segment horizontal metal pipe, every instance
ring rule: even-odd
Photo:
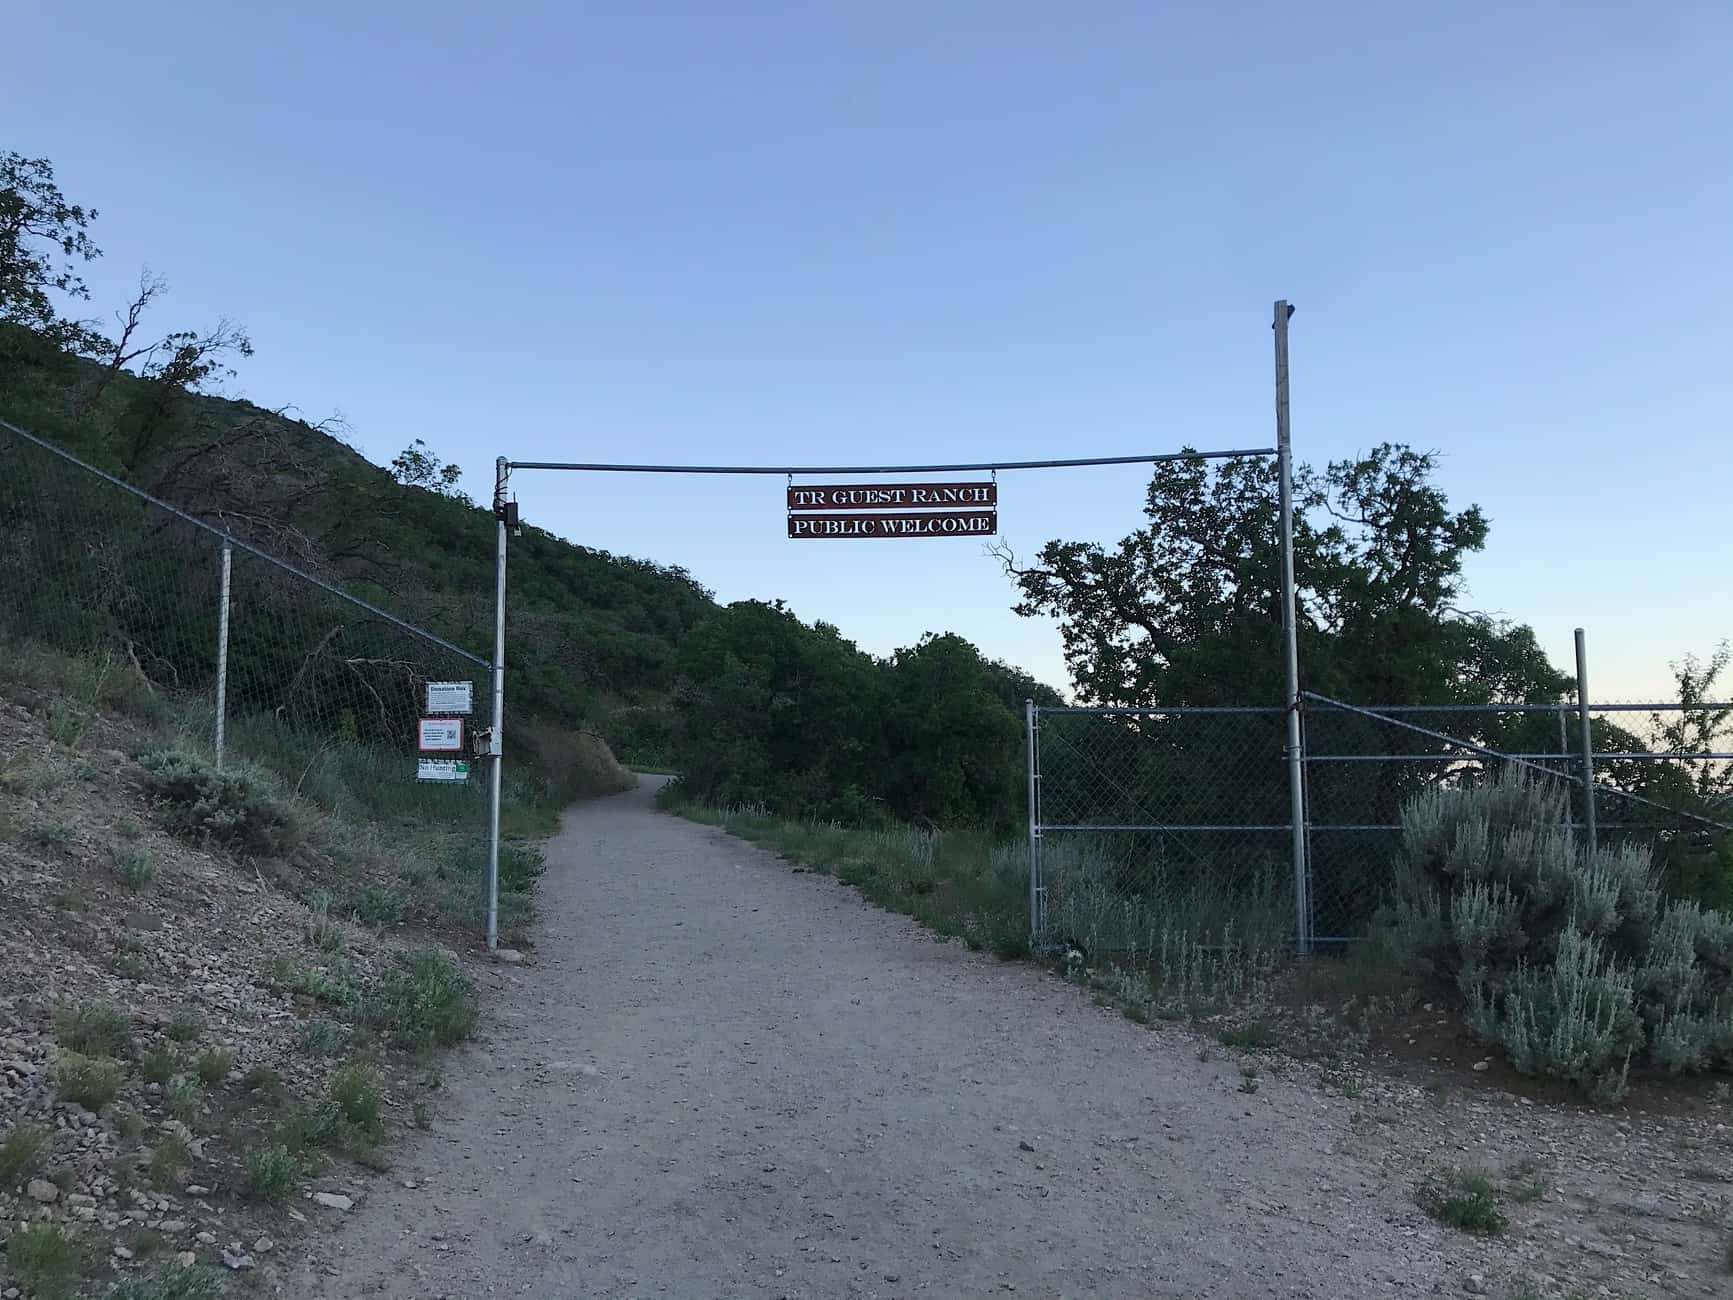
[[[726,466],[508,461],[507,469],[706,475],[862,475],[1005,471],[1155,463],[1173,461],[1195,461],[1275,454],[1275,447],[1252,448],[1194,452],[1158,453],[1108,457],[895,466]]]
[[[392,614],[248,543],[92,465],[71,453],[0,418],[0,426],[28,442],[217,538],[380,618],[404,631],[449,651],[484,668],[491,668],[490,661]]]
[[[1042,825],[1036,828],[1041,833],[1080,832],[1291,832],[1291,823],[1267,824],[1228,825],[1220,824],[1064,824]]]
[[[1306,762],[1343,762],[1432,761],[1457,762],[1465,761],[1461,754],[1384,754],[1328,755],[1308,754]],[[1707,760],[1733,760],[1733,752],[1607,752],[1596,750],[1595,755],[1596,763],[1608,760],[1677,760],[1684,761]],[[1551,761],[1572,760],[1574,756],[1560,753],[1500,753],[1498,757],[1528,761]]]
[[[1445,713],[1574,713],[1578,712],[1576,704],[1549,703],[1531,704],[1493,703],[1489,704],[1384,705],[1339,706],[1369,710],[1382,714]],[[1590,712],[1690,712],[1721,709],[1733,709],[1733,702],[1705,702],[1687,706],[1674,702],[1638,703],[1591,703],[1588,707]]]
[[[1303,698],[1328,707],[1381,721],[1392,727],[1422,735],[1457,746],[1477,755],[1509,761],[1519,766],[1533,769],[1550,778],[1572,780],[1579,784],[1584,784],[1584,777],[1563,774],[1532,761],[1508,756],[1490,748],[1392,717],[1381,715],[1366,707],[1353,705],[1313,692],[1302,692]],[[1669,808],[1657,801],[1596,783],[1595,787],[1634,803],[1655,807],[1673,816],[1681,817],[1725,830],[1733,830],[1733,825],[1700,815]]]
[[[1287,711],[1279,706],[1147,706],[1141,707],[1119,706],[1037,706],[1036,715],[1063,714],[1094,714],[1124,716],[1153,716],[1207,714],[1259,714],[1281,716]]]

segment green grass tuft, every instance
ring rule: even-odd
[[[119,1057],[129,1049],[131,1040],[131,1023],[125,1012],[112,1004],[99,1001],[87,1001],[75,1007],[63,1007],[55,1014],[55,1034],[61,1046],[82,1055],[97,1057]]]
[[[195,1265],[182,1265],[177,1262],[148,1278],[127,1278],[116,1281],[103,1294],[103,1300],[220,1300],[224,1289],[223,1277],[212,1269]]]
[[[151,1179],[158,1187],[168,1187],[177,1184],[176,1174],[188,1164],[190,1159],[190,1147],[179,1135],[170,1135],[158,1143],[150,1158],[148,1166]]]
[[[8,1133],[5,1139],[0,1142],[0,1188],[8,1189],[22,1180],[38,1166],[41,1155],[50,1144],[51,1134],[47,1128],[30,1124],[17,1124]]]
[[[328,1094],[346,1121],[375,1141],[383,1132],[383,1082],[378,1071],[367,1063],[351,1062],[334,1072],[328,1084]]]
[[[366,1000],[364,1015],[368,1023],[389,1033],[394,1042],[409,1049],[431,1045],[449,1046],[462,1041],[472,1032],[477,1016],[471,984],[456,960],[434,948],[421,948],[397,954],[394,966],[387,970]]]
[[[77,1241],[58,1224],[40,1222],[16,1229],[7,1243],[7,1260],[13,1273],[31,1300],[65,1300],[73,1294],[82,1270],[82,1252]]]
[[[150,854],[141,848],[129,845],[116,847],[111,852],[111,861],[117,877],[133,891],[140,891],[150,884],[156,873],[156,866]]]
[[[329,1056],[338,1054],[347,1048],[350,1037],[350,1029],[338,1022],[326,1019],[312,1019],[304,1024],[301,1034],[301,1048],[312,1056]]]
[[[1491,1177],[1483,1171],[1455,1169],[1430,1176],[1422,1182],[1416,1194],[1417,1203],[1431,1218],[1465,1232],[1480,1235],[1497,1235],[1505,1231],[1510,1221],[1499,1206],[1496,1188]]]
[[[145,1054],[140,1062],[140,1075],[147,1082],[165,1085],[180,1071],[180,1059],[173,1049],[163,1046],[157,1046]]]
[[[124,1082],[124,1070],[120,1063],[110,1059],[86,1056],[73,1051],[63,1051],[56,1062],[53,1073],[58,1092],[62,1099],[74,1102],[94,1112],[98,1112],[113,1100]]]
[[[233,1067],[234,1051],[226,1046],[217,1046],[208,1049],[200,1055],[196,1063],[196,1073],[201,1082],[208,1086],[216,1086],[225,1080]]]
[[[249,1154],[245,1159],[248,1194],[259,1201],[280,1202],[287,1199],[295,1193],[303,1177],[302,1162],[284,1146],[279,1144],[264,1148]]]
[[[166,1088],[164,1094],[164,1105],[168,1112],[183,1123],[191,1125],[199,1115],[202,1103],[202,1090],[198,1079],[182,1075],[174,1078]]]
[[[194,1008],[181,1008],[176,1011],[166,1031],[167,1037],[173,1041],[181,1043],[189,1043],[195,1041],[205,1032],[205,1020],[201,1013]]]

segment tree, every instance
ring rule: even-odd
[[[460,489],[461,469],[457,464],[447,464],[418,437],[392,461],[391,473],[402,484],[419,488],[472,505],[471,498]]]
[[[1144,507],[1149,523],[1110,548],[1091,543],[1051,541],[1028,568],[1003,549],[999,555],[1021,591],[1017,614],[1058,618],[1065,654],[1080,696],[1091,702],[1116,705],[1281,703],[1284,686],[1277,470],[1268,458],[1236,458],[1225,462],[1165,461],[1154,472]],[[1460,609],[1463,558],[1485,545],[1489,526],[1477,506],[1454,512],[1432,479],[1434,457],[1386,443],[1362,458],[1297,473],[1294,536],[1298,623],[1304,683],[1320,692],[1372,703],[1480,702],[1505,697],[1553,699],[1568,683],[1545,659],[1529,630]]]
[[[72,300],[89,300],[89,292],[76,268],[100,256],[100,250],[88,236],[87,227],[98,215],[95,210],[67,203],[55,180],[49,159],[29,159],[10,151],[0,153],[0,319],[49,338],[58,347],[86,351],[101,340],[87,324],[62,319],[53,300],[56,293]]]

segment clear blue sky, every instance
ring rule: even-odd
[[[255,400],[348,419],[356,445],[380,462],[422,436],[486,496],[493,459],[914,461],[1108,454],[1272,440],[1270,303],[1292,299],[1295,445],[1318,462],[1392,438],[1441,451],[1452,498],[1482,503],[1494,522],[1490,550],[1473,562],[1471,604],[1531,622],[1560,664],[1582,623],[1607,696],[1654,690],[1670,658],[1733,634],[1733,9],[1722,0],[1668,3],[1382,4],[662,3],[24,4],[11,18],[0,146],[53,158],[69,197],[100,207],[97,300],[117,304],[146,262],[172,282],[163,322],[244,321],[259,348],[234,387]],[[1064,677],[1054,630],[1010,615],[1011,588],[977,542],[795,543],[784,541],[781,480],[627,480],[521,475],[524,516],[580,542],[687,566],[725,599],[781,596],[880,652],[948,628],[1057,682]],[[1141,470],[1005,476],[1002,532],[1024,553],[1053,536],[1113,540],[1139,521]]]

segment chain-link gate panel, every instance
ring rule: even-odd
[[[1134,962],[1156,956],[1182,937],[1189,943],[1245,942],[1262,947],[1293,943],[1296,915],[1284,710],[1277,708],[1147,710],[1044,708],[1034,710],[1035,815],[1032,819],[1035,942],[1048,951],[1065,945]]]

